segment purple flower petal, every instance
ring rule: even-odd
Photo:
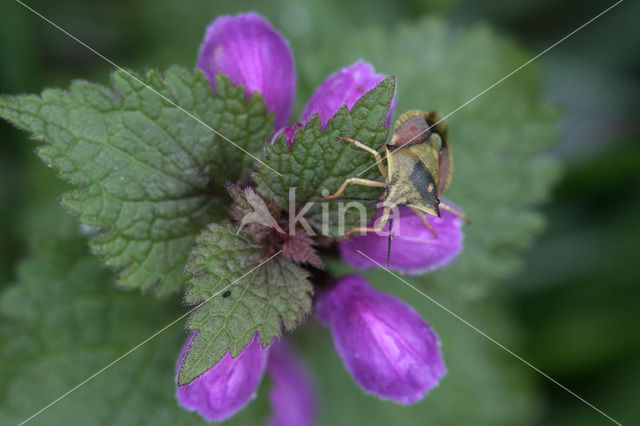
[[[372,89],[386,77],[380,74],[376,74],[374,68],[369,64],[362,61],[358,61],[352,65],[344,68],[328,77],[316,90],[308,102],[301,116],[301,122],[305,123],[316,113],[320,115],[322,126],[323,129],[329,120],[333,117],[340,107],[344,105],[351,109],[364,93]],[[388,126],[395,107],[395,94],[394,96],[384,125]]]
[[[304,124],[298,123],[291,125],[287,126],[281,129],[274,134],[270,142],[271,145],[273,145],[275,141],[279,136],[284,135],[286,139],[289,149],[291,149],[293,145],[294,138],[297,130],[303,127]]]
[[[309,426],[313,424],[316,410],[314,393],[309,374],[289,345],[283,340],[271,347],[267,369],[273,385],[269,392],[269,397],[274,413],[269,422],[271,426]]]
[[[421,218],[406,207],[399,207],[399,217],[394,217],[389,268],[408,274],[422,274],[442,267],[452,262],[462,249],[462,242],[461,219],[449,211],[441,210],[441,218],[428,215],[428,221],[438,234],[437,239],[433,234],[424,224]],[[389,227],[387,224],[384,234],[369,233],[353,237],[339,244],[339,250],[344,260],[353,266],[363,269],[368,269],[379,266],[358,252],[359,250],[380,264],[386,266],[387,259],[388,239],[387,235]]]
[[[254,395],[263,376],[267,362],[268,350],[261,347],[257,332],[253,339],[237,357],[233,359],[228,352],[216,365],[187,385],[177,387],[177,397],[180,404],[188,410],[197,412],[208,420],[223,420],[231,416],[244,407]],[[183,362],[187,351],[195,334],[191,334],[183,348],[178,363],[178,372]]]
[[[224,16],[215,19],[207,29],[205,38],[200,48],[198,67],[206,74],[215,90],[215,74],[219,72],[224,73],[236,84],[243,84],[249,97],[254,90],[261,94],[269,110],[275,112],[275,129],[280,128],[288,122],[293,104],[295,94],[296,78],[292,53],[285,39],[271,27],[265,19],[253,12],[232,17]]]
[[[329,325],[337,352],[355,381],[365,390],[384,398],[393,400],[401,404],[412,404],[423,398],[427,391],[436,386],[446,371],[439,350],[439,340],[432,330],[410,306],[395,298],[373,289],[363,277],[356,275],[350,275],[339,280],[337,284],[319,298],[316,308],[318,318]]]

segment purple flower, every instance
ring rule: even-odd
[[[461,219],[449,211],[441,210],[441,217],[427,216],[429,224],[433,227],[437,234],[437,238],[424,224],[421,218],[406,207],[399,207],[399,213],[393,220],[391,251],[389,267],[406,274],[422,274],[446,266],[459,254],[462,249]],[[340,253],[346,262],[358,268],[367,269],[379,266],[358,252],[358,250],[382,265],[386,265],[388,245],[388,237],[379,235],[375,233],[369,233],[353,237],[339,244]],[[384,229],[387,236],[389,225]]]
[[[293,104],[295,93],[296,77],[292,54],[287,42],[265,19],[253,12],[232,17],[222,16],[213,21],[208,27],[202,44],[197,67],[206,74],[215,90],[215,74],[219,72],[225,74],[236,84],[242,84],[245,88],[248,97],[254,92],[260,93],[264,99],[269,110],[275,112],[275,128],[280,129],[287,124]],[[371,65],[361,60],[329,76],[317,89],[307,104],[301,118],[301,124],[305,123],[316,113],[320,115],[323,128],[341,106],[346,105],[350,110],[364,93],[372,89],[386,77],[376,73]],[[290,146],[298,126],[287,127],[284,131]],[[387,117],[385,125],[389,125],[396,101],[394,96]]]
[[[376,74],[373,67],[369,64],[362,61],[359,61],[329,76],[316,90],[308,102],[302,114],[300,123],[288,126],[281,129],[272,137],[271,144],[281,135],[285,135],[289,148],[292,147],[296,131],[304,126],[313,115],[317,113],[320,117],[322,128],[324,128],[328,122],[344,104],[351,109],[360,98],[368,91],[372,89],[384,79],[384,75]],[[385,126],[388,126],[395,107],[396,100],[394,94],[387,116]]]
[[[316,299],[317,318],[330,327],[337,352],[355,381],[366,391],[402,404],[418,402],[444,375],[446,371],[440,354],[438,337],[413,309],[402,301],[373,289],[365,279],[354,274],[343,278]],[[208,27],[201,49],[198,66],[208,77],[215,91],[215,73],[225,73],[234,83],[243,85],[249,98],[254,91],[261,94],[269,110],[275,113],[276,132],[271,142],[283,134],[291,148],[297,130],[303,127],[314,114],[318,114],[323,128],[343,105],[351,109],[360,98],[384,79],[367,63],[359,61],[331,75],[319,86],[305,107],[300,123],[287,126],[293,102],[296,78],[291,51],[286,41],[259,15],[250,13],[231,17],[219,17]],[[304,426],[313,424],[316,411],[315,395],[308,374],[286,342],[275,342],[267,349],[261,348],[257,332],[252,340],[235,359],[228,352],[219,362],[189,384],[177,387],[177,397],[180,404],[188,410],[196,411],[208,420],[224,420],[242,409],[253,398],[266,369],[273,382],[268,396],[274,411],[269,423],[274,426]],[[444,210],[441,218],[429,217],[429,222],[438,233],[436,239],[424,225],[420,218],[402,206],[394,222],[391,267],[407,273],[420,273],[440,267],[452,260],[461,249],[460,219]],[[380,263],[386,262],[387,238],[370,234],[353,238],[340,244],[340,250],[347,263],[365,269],[376,266],[356,251],[361,251]],[[191,334],[183,348],[178,363],[179,372],[195,333]],[[386,117],[385,126],[389,125],[395,106],[395,94]]]
[[[270,420],[270,426],[309,426],[313,424],[316,410],[315,403],[315,397],[308,372],[287,343],[282,340],[271,347],[267,369],[273,385],[269,392],[269,398],[274,414]]]
[[[327,123],[335,114],[341,106],[346,105],[350,110],[364,93],[372,89],[386,77],[380,74],[376,74],[373,67],[369,64],[362,61],[359,61],[329,76],[316,90],[308,102],[301,117],[301,122],[306,123],[315,113],[319,114],[323,129]],[[395,97],[394,95],[387,117],[386,124],[388,127],[395,105]]]
[[[235,359],[228,353],[214,366],[192,382],[184,386],[177,386],[177,397],[180,404],[185,408],[192,411],[196,411],[207,420],[223,420],[234,414],[242,408],[252,399],[263,376],[267,363],[268,349],[262,349],[256,332],[253,339]],[[192,334],[183,347],[178,364],[178,372],[183,362],[187,351],[195,334]]]
[[[289,119],[295,95],[296,77],[292,54],[287,42],[266,20],[253,12],[232,17],[226,16],[217,18],[208,28],[203,42],[200,48],[198,67],[206,74],[215,90],[215,74],[220,72],[226,75],[236,84],[243,84],[248,96],[255,91],[261,94],[269,110],[275,112],[275,125],[277,129],[285,125]]]
[[[318,318],[330,327],[337,352],[355,381],[365,390],[387,399],[391,399],[401,404],[409,404],[417,402],[432,388],[436,385],[446,372],[439,350],[439,340],[432,330],[410,306],[395,298],[373,289],[365,279],[357,275],[351,275],[341,278],[334,287],[320,297],[316,306]]]

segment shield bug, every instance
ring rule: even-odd
[[[440,196],[449,186],[453,171],[453,160],[447,136],[447,128],[437,112],[426,112],[419,110],[411,110],[402,114],[394,124],[394,130],[391,140],[377,151],[356,140],[340,137],[338,139],[352,144],[372,154],[381,175],[385,178],[384,182],[354,177],[346,179],[334,194],[323,198],[320,201],[347,197],[340,197],[349,184],[385,188],[381,198],[383,210],[377,227],[354,227],[345,233],[344,238],[356,232],[380,232],[391,219],[391,210],[397,206],[407,206],[422,219],[426,227],[437,237],[435,230],[428,222],[426,214],[440,217],[440,210],[447,210],[469,222],[468,217],[440,200]],[[384,148],[385,153],[384,160],[379,153]],[[392,239],[389,235],[389,247]],[[382,161],[386,160],[386,168]]]

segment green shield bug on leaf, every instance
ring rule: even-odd
[[[340,197],[349,184],[385,188],[381,198],[383,210],[377,227],[353,227],[344,234],[345,238],[356,232],[378,232],[383,230],[388,222],[392,221],[391,210],[398,206],[407,206],[422,219],[426,227],[437,237],[437,233],[429,223],[426,214],[440,217],[440,210],[447,210],[469,222],[469,217],[439,199],[449,186],[453,172],[453,159],[447,135],[447,128],[437,112],[427,112],[419,110],[411,110],[402,114],[394,124],[394,130],[391,140],[377,151],[356,140],[339,137],[338,139],[348,142],[372,154],[381,175],[385,178],[384,182],[354,177],[346,179],[335,193],[320,200],[324,201]],[[380,152],[384,148],[385,158],[381,157]],[[390,251],[391,235],[389,235],[389,253]],[[382,161],[386,160],[386,168]]]

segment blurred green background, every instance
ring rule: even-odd
[[[521,271],[502,282],[467,315],[473,317],[488,309],[495,318],[483,322],[489,334],[499,339],[506,333],[515,334],[515,351],[537,367],[624,424],[640,424],[640,288],[640,121],[636,118],[640,105],[640,33],[637,29],[640,3],[628,0],[539,59],[546,97],[558,106],[562,114],[559,143],[548,154],[562,161],[565,170],[545,208],[548,226],[524,254]],[[297,58],[338,41],[348,34],[373,27],[391,28],[398,24],[414,22],[427,15],[440,16],[459,30],[477,23],[486,23],[528,48],[532,57],[613,3],[597,1],[448,1],[336,0],[322,1],[199,1],[139,0],[96,2],[30,0],[29,5],[119,65],[138,70],[151,67],[161,69],[173,63],[193,67],[205,26],[217,15],[256,9],[289,38]],[[0,122],[0,287],[16,281],[17,263],[30,252],[36,235],[57,230],[65,215],[54,199],[67,188],[33,154],[35,144],[5,122]],[[107,83],[110,65],[14,1],[4,0],[0,6],[0,93],[40,92],[44,87],[66,87],[73,77]],[[518,371],[533,403],[503,409],[522,413],[522,424],[607,424],[607,420],[562,389],[480,337],[463,331],[466,350],[497,356]],[[296,112],[318,83],[299,75]],[[449,419],[441,423],[474,424],[473,418]],[[312,348],[318,343],[302,341],[302,345],[329,354],[330,346]],[[500,411],[499,391],[491,409]],[[470,374],[481,369],[483,365],[469,365]],[[491,102],[489,93],[475,102]]]

